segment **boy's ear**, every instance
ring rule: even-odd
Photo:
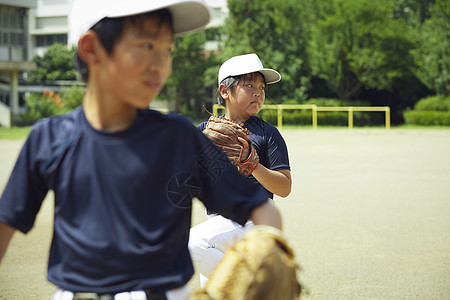
[[[222,98],[226,100],[227,99],[229,99],[229,90],[224,84],[220,84],[219,87],[219,92]]]
[[[92,65],[98,62],[99,61],[98,56],[98,48],[99,42],[97,34],[93,31],[89,30],[81,36],[78,42],[78,46],[77,50],[80,57],[87,65]]]

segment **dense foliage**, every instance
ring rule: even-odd
[[[224,44],[221,62],[234,55],[253,52],[257,53],[265,66],[276,69],[282,74],[282,81],[270,87],[270,101],[280,103],[293,99],[303,101],[307,99],[307,90],[309,86],[310,76],[306,47],[308,38],[308,13],[304,0],[288,0],[278,1],[256,0],[228,0],[229,14],[224,30]]]
[[[59,43],[55,43],[47,49],[43,56],[35,55],[32,60],[36,63],[37,69],[29,72],[28,75],[27,81],[38,83],[61,80],[75,80],[77,77],[77,72],[74,66],[74,61],[75,49],[66,47]]]
[[[208,97],[205,80],[205,73],[208,67],[212,66],[215,62],[215,56],[212,54],[207,56],[204,50],[204,46],[206,41],[204,32],[200,32],[182,37],[176,39],[176,46],[173,55],[172,69],[172,74],[158,98],[163,99],[168,99],[175,102],[174,105],[175,111],[180,112],[193,118],[197,118],[202,110],[202,106]]]
[[[176,111],[197,118],[202,112],[202,106],[215,101],[214,92],[217,87],[217,72],[221,63],[232,56],[245,53],[256,52],[266,66],[278,70],[282,75],[282,81],[269,87],[266,103],[305,103],[311,99],[330,98],[355,104],[361,100],[368,105],[386,105],[391,107],[393,123],[400,123],[404,121],[403,111],[411,110],[420,99],[433,95],[450,96],[450,0],[313,0],[228,0],[229,15],[224,26],[176,39],[176,48],[173,55],[173,72],[159,98],[169,100]],[[55,43],[43,56],[33,58],[39,69],[29,73],[28,80],[32,82],[45,82],[57,80],[72,80],[76,78],[73,62],[74,50]],[[220,41],[220,49],[216,52],[205,51],[206,39],[212,36]],[[432,101],[441,102],[439,97]]]
[[[446,0],[436,0],[436,3],[430,7],[431,16],[424,21],[415,32],[416,37],[415,48],[412,52],[416,66],[414,71],[419,80],[431,90],[438,94],[450,95],[450,1]]]
[[[327,97],[353,101],[359,99],[367,100],[372,105],[389,105],[393,111],[393,122],[402,122],[402,111],[412,107],[422,97],[434,94],[449,94],[450,84],[450,1],[442,0],[283,0],[276,1],[257,0],[227,0],[230,11],[224,34],[225,40],[222,60],[233,55],[245,52],[257,52],[265,65],[279,70],[283,76],[282,82],[269,89],[269,101],[285,103],[289,102],[304,103],[308,98]]]
[[[50,90],[44,89],[43,93],[30,93],[25,97],[26,113],[22,115],[22,121],[29,122],[33,122],[43,118],[62,114],[68,112],[81,105],[84,94],[84,87],[76,86],[71,86],[73,87],[63,89],[60,93]]]

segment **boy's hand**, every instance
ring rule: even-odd
[[[242,144],[243,150],[242,148],[242,153],[241,158],[242,158],[241,162],[245,161],[249,156],[250,152],[251,152],[250,145],[244,138],[238,137],[238,141]]]
[[[1,262],[7,250],[9,244],[15,231],[15,229],[6,224],[2,222],[0,222],[0,262]]]

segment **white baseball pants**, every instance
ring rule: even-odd
[[[210,276],[214,268],[223,257],[225,252],[230,246],[243,237],[244,233],[254,226],[253,222],[249,221],[243,226],[231,220],[219,215],[210,215],[206,221],[193,227],[190,231],[189,248],[192,260],[197,271],[200,272],[200,281],[201,287],[204,287],[208,277]]]

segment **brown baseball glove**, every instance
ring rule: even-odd
[[[249,133],[248,129],[244,128],[243,124],[239,124],[227,118],[216,116],[211,114],[205,129],[204,129],[203,133],[225,152],[230,160],[244,176],[249,176],[255,169],[259,162],[259,158],[257,152],[255,151],[249,138]],[[250,154],[246,157],[243,157],[243,152],[244,148],[243,145],[238,138],[242,138],[249,143]]]
[[[227,250],[224,257],[215,268],[204,288],[195,291],[191,296],[191,300],[287,300],[299,299],[302,287],[297,277],[297,272],[301,269],[296,263],[293,251],[279,230],[271,226],[257,225],[246,233],[243,238]]]

